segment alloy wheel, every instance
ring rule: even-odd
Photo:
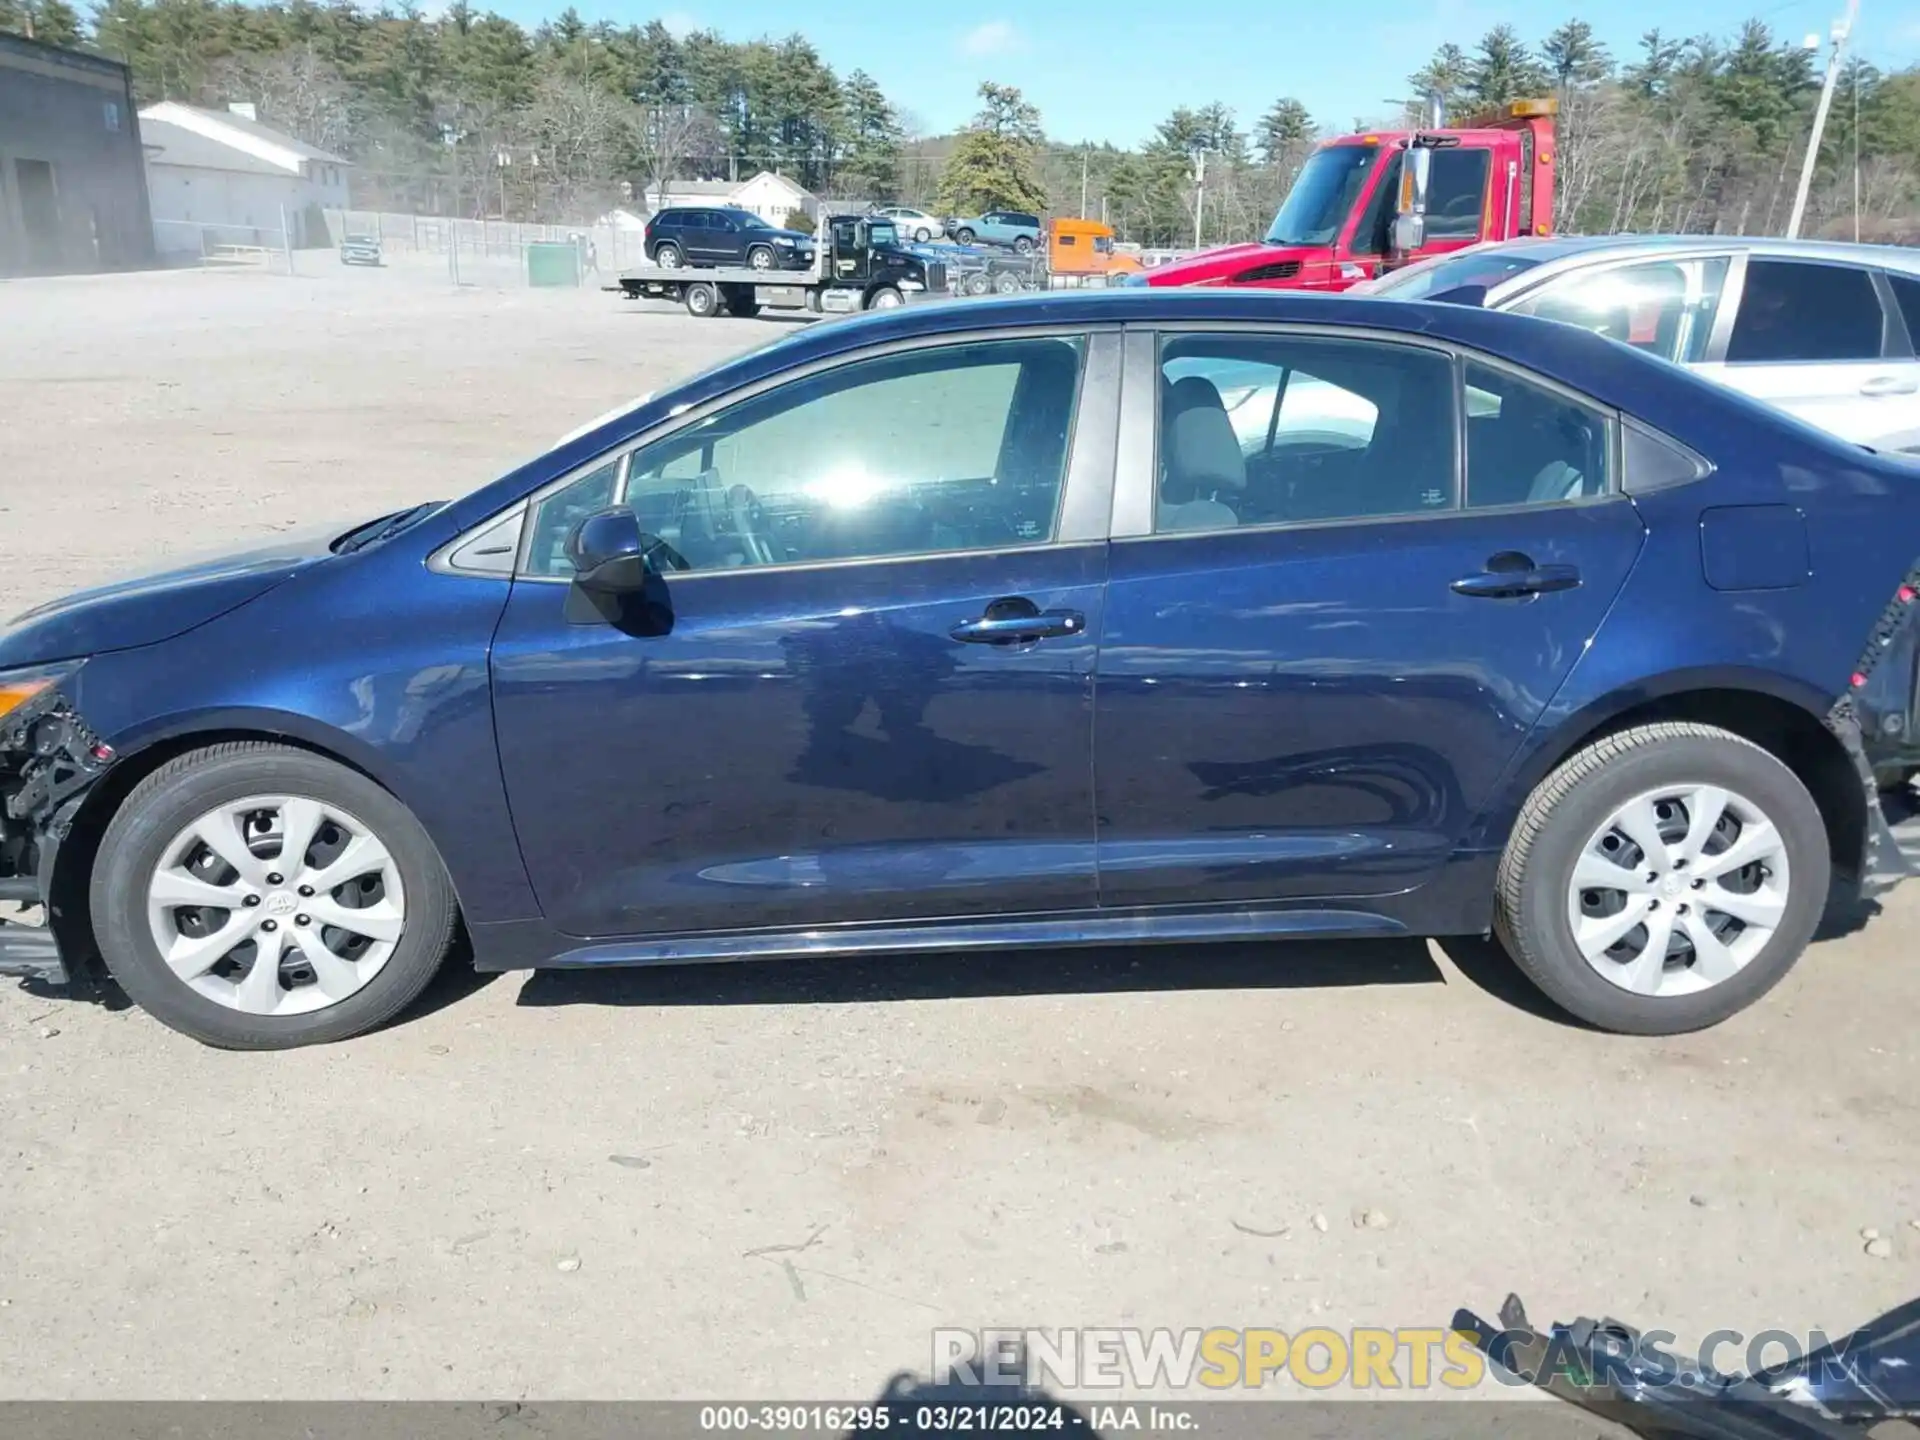
[[[301,796],[262,794],[223,804],[185,825],[166,846],[147,886],[147,916],[152,938],[167,969],[201,996],[246,1014],[283,1016],[310,1013],[338,1003],[363,989],[389,961],[407,926],[406,898],[398,865],[385,844],[364,822],[340,807]]]
[[[1785,917],[1791,880],[1785,840],[1769,817],[1749,799],[1730,789],[1702,784],[1666,787],[1644,793],[1616,809],[1589,837],[1575,864],[1567,889],[1568,917],[1575,945],[1590,967],[1610,983],[1638,995],[1662,998],[1699,993],[1732,978],[1763,950]]]

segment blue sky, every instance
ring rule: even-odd
[[[1298,96],[1322,124],[1345,129],[1360,115],[1377,121],[1438,44],[1451,38],[1468,46],[1491,25],[1508,21],[1533,42],[1569,15],[1586,17],[1617,55],[1631,52],[1644,30],[1657,25],[1665,32],[1730,34],[1746,17],[1759,15],[1784,37],[1826,31],[1845,0],[1693,0],[1682,7],[1660,0],[1609,0],[1609,4],[1521,6],[1509,0],[1373,0],[1367,5],[1102,0],[1070,5],[1054,0],[975,0],[975,5],[803,6],[760,0],[680,0],[668,11],[611,0],[575,0],[584,17],[627,23],[662,17],[674,31],[710,27],[735,40],[803,31],[839,73],[865,68],[929,134],[947,130],[970,118],[978,82],[989,79],[1018,86],[1040,107],[1048,132],[1057,139],[1134,144],[1174,107],[1224,100],[1246,126],[1283,93]],[[1886,69],[1920,60],[1920,8],[1910,0],[1864,0],[1854,39],[1860,53]],[[566,0],[493,0],[503,12],[527,24],[557,13]]]

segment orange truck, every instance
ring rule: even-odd
[[[1047,225],[1047,263],[1051,275],[1087,278],[1137,272],[1142,268],[1137,258],[1114,250],[1114,230],[1102,222],[1076,218],[1054,218]]]

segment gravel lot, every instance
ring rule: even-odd
[[[1462,1302],[1489,1314],[1510,1288],[1549,1318],[1606,1313],[1695,1339],[1711,1328],[1848,1327],[1920,1292],[1920,1066],[1914,1055],[1916,888],[1858,933],[1825,942],[1759,1010],[1696,1038],[1645,1042],[1588,1034],[1546,1017],[1485,947],[1353,942],[492,978],[446,974],[403,1024],[344,1045],[289,1054],[223,1055],[169,1033],[109,995],[78,1002],[0,989],[0,1397],[869,1398],[895,1370],[926,1371],[935,1325],[1441,1325]],[[0,612],[173,556],[463,490],[499,473],[583,419],[736,349],[781,334],[785,322],[702,322],[601,294],[450,287],[427,271],[386,270],[296,278],[200,273],[0,284]],[[1890,1258],[1865,1254],[1863,1226],[1891,1239]]]

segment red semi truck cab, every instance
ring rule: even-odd
[[[1262,242],[1209,249],[1144,273],[1147,285],[1195,285],[1342,290],[1398,266],[1479,242],[1551,233],[1554,197],[1554,99],[1513,101],[1503,112],[1458,129],[1438,125],[1416,131],[1383,131],[1337,137],[1320,145],[1306,162]]]

